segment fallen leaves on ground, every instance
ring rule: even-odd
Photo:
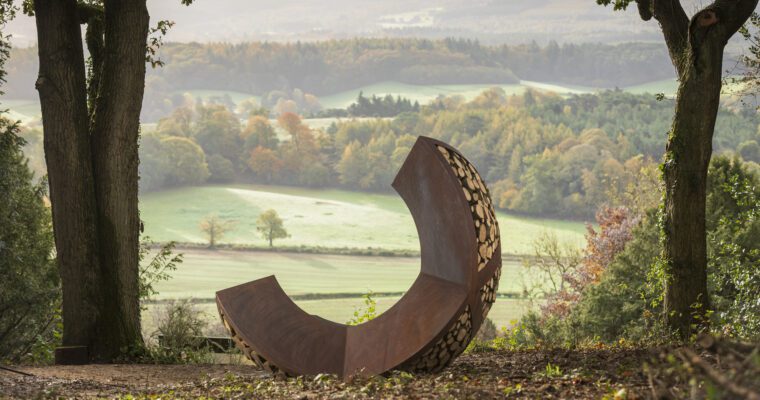
[[[656,398],[689,398],[696,393],[700,399],[712,394],[718,398],[742,398],[731,392],[737,387],[725,387],[711,378],[725,378],[752,392],[760,386],[760,358],[755,347],[742,354],[736,347],[725,347],[718,342],[707,346],[646,348],[626,347],[604,347],[589,349],[518,350],[514,351],[494,350],[466,353],[440,374],[418,375],[395,371],[381,377],[359,378],[346,382],[329,375],[282,378],[271,377],[251,366],[231,365],[143,365],[85,366],[66,372],[66,367],[19,368],[36,376],[0,372],[0,398],[118,398],[173,399],[196,398],[245,399],[416,399],[558,398],[626,400]]]

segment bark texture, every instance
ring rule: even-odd
[[[692,328],[706,322],[704,316],[710,305],[707,287],[707,264],[705,216],[707,173],[712,152],[712,141],[720,100],[723,54],[726,43],[749,17],[758,4],[758,0],[718,0],[697,13],[689,20],[678,0],[637,0],[640,15],[645,21],[653,17],[659,22],[680,81],[673,124],[669,134],[664,165],[665,195],[665,212],[664,225],[665,245],[664,254],[667,265],[667,276],[664,305],[668,325],[684,339],[692,333]]]
[[[98,250],[99,242],[96,227],[94,180],[91,160],[85,85],[86,79],[80,28],[77,18],[76,2],[72,0],[35,0],[35,9],[39,47],[40,71],[36,84],[40,97],[43,120],[45,157],[47,162],[56,246],[63,291],[64,345],[76,345],[89,343],[92,339],[98,316],[96,303],[100,292],[99,283],[100,279]]]
[[[92,361],[110,361],[125,348],[141,343],[138,285],[139,226],[138,199],[138,145],[139,117],[144,89],[145,69],[145,49],[148,32],[149,15],[144,0],[105,0],[102,8],[80,5],[74,0],[36,0],[34,4],[39,44],[40,71],[37,83],[42,107],[46,159],[48,164],[56,243],[63,288],[64,345],[86,345]],[[87,23],[87,43],[92,57],[89,84],[86,76],[80,23]]]
[[[143,97],[146,68],[145,56],[149,19],[145,1],[105,1],[105,41],[102,70],[92,121],[91,131],[97,208],[98,231],[100,238],[101,269],[103,273],[103,323],[100,328],[107,341],[95,342],[93,346],[103,348],[99,353],[109,355],[114,352],[114,341],[122,347],[135,344],[141,340],[138,288],[139,262],[139,236],[140,224],[138,206],[138,150],[139,118]]]

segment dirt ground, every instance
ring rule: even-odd
[[[153,365],[115,364],[109,365],[60,366],[28,367],[11,367],[15,370],[33,375],[27,376],[7,371],[0,370],[0,397],[17,398],[84,398],[103,397],[110,398],[129,393],[136,394],[158,393],[189,383],[221,378],[230,374],[246,379],[265,378],[266,374],[248,365]]]
[[[350,398],[557,398],[648,398],[650,392],[641,365],[654,354],[649,350],[617,350],[498,351],[464,355],[441,374],[413,376],[405,373],[394,372],[387,376],[343,382],[331,376],[288,378],[272,377],[248,365],[90,365],[84,366],[12,367],[33,376],[0,371],[0,398],[202,398],[278,398],[327,399]]]

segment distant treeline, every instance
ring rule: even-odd
[[[181,96],[171,96],[185,90],[218,90],[242,92],[264,96],[273,91],[290,93],[297,89],[302,92],[322,96],[379,82],[392,80],[412,84],[514,84],[518,79],[611,88],[620,87],[673,77],[674,73],[664,46],[659,44],[631,43],[615,45],[591,44],[558,44],[553,42],[544,47],[533,44],[514,46],[483,46],[477,40],[455,39],[432,40],[422,39],[378,39],[362,38],[308,43],[275,43],[259,42],[236,44],[171,43],[163,46],[160,57],[166,63],[163,68],[151,70],[147,79],[143,116],[143,121],[155,121],[181,104]],[[34,83],[37,71],[37,51],[33,49],[14,49],[8,67],[7,98],[35,98]]]
[[[158,123],[156,131],[143,134],[140,150],[141,187],[143,191],[211,182],[249,182],[316,187],[342,187],[354,190],[389,191],[391,181],[419,135],[431,136],[447,142],[460,149],[475,165],[488,183],[495,203],[499,208],[521,213],[574,218],[589,218],[604,203],[630,200],[631,195],[660,196],[656,189],[640,193],[646,179],[657,180],[656,166],[663,152],[673,111],[672,100],[657,101],[652,95],[635,95],[619,91],[573,96],[567,98],[530,91],[520,96],[507,96],[500,88],[487,90],[468,103],[460,97],[440,98],[416,112],[405,112],[392,119],[355,120],[349,119],[337,121],[324,130],[312,130],[295,114],[284,112],[274,124],[267,116],[254,114],[244,123],[231,111],[219,104],[199,104],[178,109]],[[721,110],[714,142],[715,153],[739,153],[753,170],[760,170],[760,134],[755,112],[737,113]],[[278,138],[276,126],[285,134]]]
[[[394,117],[402,113],[409,112],[418,112],[420,109],[420,104],[416,101],[413,103],[408,99],[399,96],[395,97],[389,94],[384,96],[373,95],[369,97],[364,96],[363,92],[360,92],[355,102],[350,105],[345,109],[330,109],[311,114],[317,118],[337,117],[341,118],[348,117],[374,117],[383,118]]]

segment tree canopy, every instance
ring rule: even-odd
[[[273,241],[276,239],[285,238],[289,236],[285,228],[282,220],[274,209],[270,209],[261,213],[256,223],[257,227],[256,228],[263,238],[269,242],[269,246],[273,248]]]
[[[662,144],[673,114],[673,100],[656,100],[652,95],[635,95],[619,91],[561,97],[536,91],[509,97],[495,88],[468,102],[455,97],[441,98],[415,112],[405,112],[391,119],[337,120],[325,129],[309,129],[308,122],[291,113],[284,114],[276,121],[258,115],[249,118],[245,126],[224,135],[240,136],[242,144],[230,160],[238,181],[321,187],[336,186],[357,190],[389,191],[392,179],[419,135],[432,136],[457,146],[472,161],[487,180],[497,208],[521,213],[588,219],[593,217],[599,206],[634,189],[638,183],[636,176],[644,168],[654,169],[654,164],[662,159]],[[723,108],[717,123],[713,149],[716,153],[739,152],[751,168],[756,168],[754,146],[760,139],[756,118],[751,114],[731,111]],[[206,117],[193,111],[201,106],[180,108],[159,123],[158,132],[144,135],[141,156],[146,167],[143,190],[159,189],[168,185],[147,186],[157,157],[168,158],[152,137],[166,132],[166,138],[182,135],[194,142],[195,121]],[[217,147],[200,145],[211,168],[211,156],[222,162]],[[208,176],[200,163],[184,165],[198,170],[191,176]],[[163,166],[162,171],[172,171],[180,166]]]

